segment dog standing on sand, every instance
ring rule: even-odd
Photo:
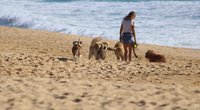
[[[79,41],[74,41],[73,43],[72,52],[74,59],[75,60],[79,60],[81,55],[82,41],[81,42],[79,38]]]
[[[124,48],[123,43],[120,42],[120,41],[115,44],[114,48],[108,47],[108,50],[113,51],[114,51],[115,54],[118,60],[122,59],[120,60],[124,61]]]
[[[161,62],[165,63],[166,61],[166,59],[164,55],[158,54],[156,53],[152,50],[148,50],[145,54],[145,59],[146,57],[149,61],[150,62]]]
[[[109,44],[107,43],[109,42],[104,42],[100,41],[103,39],[100,37],[96,37],[98,38],[94,38],[91,42],[91,44],[89,50],[89,61],[93,55],[94,57],[95,55],[95,59],[98,60],[100,59],[105,60],[106,56],[106,52]]]

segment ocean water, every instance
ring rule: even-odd
[[[0,0],[0,25],[9,26],[41,30],[45,30],[65,33],[68,34],[77,34],[83,36],[101,36],[109,39],[113,39],[117,40],[119,37],[119,30],[121,22],[124,16],[133,10],[138,14],[135,20],[135,24],[136,36],[139,43],[154,44],[168,46],[182,47],[200,49],[200,0]]]

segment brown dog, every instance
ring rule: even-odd
[[[94,55],[96,60],[102,59],[103,61],[106,57],[106,52],[109,44],[107,43],[109,42],[104,42],[100,41],[103,39],[100,37],[96,37],[98,38],[94,38],[91,43],[91,45],[89,51],[89,59]]]
[[[160,54],[154,53],[154,51],[152,50],[148,50],[145,55],[145,58],[149,59],[150,62],[164,62],[165,64],[166,60],[165,56]]]
[[[117,42],[114,47],[115,48],[108,47],[108,50],[113,51],[114,51],[115,54],[118,60],[120,60],[120,57],[123,62],[124,58],[124,48],[123,43],[119,42]]]
[[[74,41],[73,43],[72,52],[74,59],[75,60],[79,60],[81,55],[82,41]]]

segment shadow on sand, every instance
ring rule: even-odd
[[[72,58],[62,57],[58,57],[57,59],[64,62],[67,62],[68,60],[73,61],[73,59]]]

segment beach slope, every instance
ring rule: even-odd
[[[83,48],[81,60],[77,62],[72,60],[72,55],[71,50],[73,41],[79,39],[80,36],[36,30],[23,29],[7,27],[0,27],[0,108],[3,110],[9,109],[20,110],[98,110],[128,110],[132,109],[137,110],[161,110],[165,109],[176,110],[198,110],[200,107],[200,50],[170,47],[152,45],[140,44],[136,50],[139,58],[133,58],[132,62],[128,62],[117,61],[114,52],[109,51],[105,61],[88,60],[88,56],[89,46],[92,39],[91,37],[80,37],[83,42]],[[144,58],[145,53],[148,49],[152,49],[159,53],[164,54],[167,60],[167,63],[149,63],[147,59]],[[102,40],[109,42],[110,46],[114,47],[114,45],[117,41],[105,39]]]

